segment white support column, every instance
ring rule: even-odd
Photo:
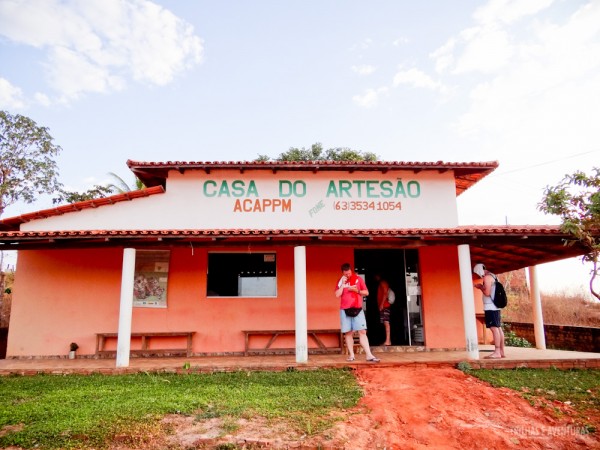
[[[296,352],[296,363],[304,363],[308,361],[307,312],[307,297],[306,274],[306,246],[298,246],[294,248],[294,264],[295,286],[295,330]]]
[[[116,363],[116,367],[128,367],[129,365],[132,315],[133,293],[135,268],[136,250],[132,248],[125,248],[123,254],[122,276],[119,319]]]
[[[546,343],[545,338],[543,317],[541,299],[539,288],[539,281],[537,273],[537,266],[529,266],[530,290],[530,299],[532,304],[533,314],[533,318],[535,341],[536,349],[546,349]]]
[[[479,359],[475,306],[475,301],[473,291],[473,278],[471,274],[471,267],[470,248],[468,244],[458,245],[459,270],[462,298],[463,318],[465,331],[466,347],[470,359]]]

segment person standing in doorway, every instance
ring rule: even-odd
[[[367,330],[365,314],[362,308],[363,296],[368,296],[369,292],[363,279],[353,272],[349,263],[345,263],[341,265],[342,276],[336,285],[335,292],[336,297],[340,299],[340,316],[341,330],[344,335],[349,354],[348,361],[355,361],[354,348],[354,340],[353,335],[354,331],[358,331],[360,344],[365,352],[367,361],[376,363],[380,361],[371,352],[366,332]]]
[[[378,274],[376,274],[374,279],[378,282],[377,295],[377,300],[380,318],[380,322],[384,325],[385,331],[385,341],[383,345],[387,346],[391,346],[390,329],[390,309],[391,305],[389,301],[390,291],[389,283]]]
[[[501,318],[500,309],[495,306],[492,299],[493,299],[495,288],[495,276],[485,268],[484,264],[479,263],[474,266],[473,272],[481,277],[481,283],[474,284],[474,287],[482,291],[483,305],[486,327],[490,329],[492,333],[495,348],[492,354],[485,357],[490,359],[505,358],[504,348],[505,344],[505,339],[501,324]]]

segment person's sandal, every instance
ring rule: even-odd
[[[375,357],[371,357],[373,358],[367,359],[367,362],[377,363],[381,360]]]
[[[355,360],[355,357],[353,356],[351,356],[346,359],[348,360],[346,361],[351,362]]]

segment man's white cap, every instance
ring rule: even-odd
[[[483,264],[479,263],[474,266],[473,271],[476,274],[482,277],[484,276],[485,272],[485,267]]]

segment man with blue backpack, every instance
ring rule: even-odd
[[[474,284],[474,287],[482,291],[483,305],[486,327],[490,329],[492,333],[495,348],[492,354],[484,357],[490,359],[496,359],[505,357],[504,349],[505,343],[504,335],[501,324],[501,316],[500,311],[502,306],[497,306],[494,301],[497,290],[504,292],[503,287],[497,287],[499,283],[496,276],[487,270],[483,264],[479,263],[474,266],[473,272],[481,277],[481,283]]]

